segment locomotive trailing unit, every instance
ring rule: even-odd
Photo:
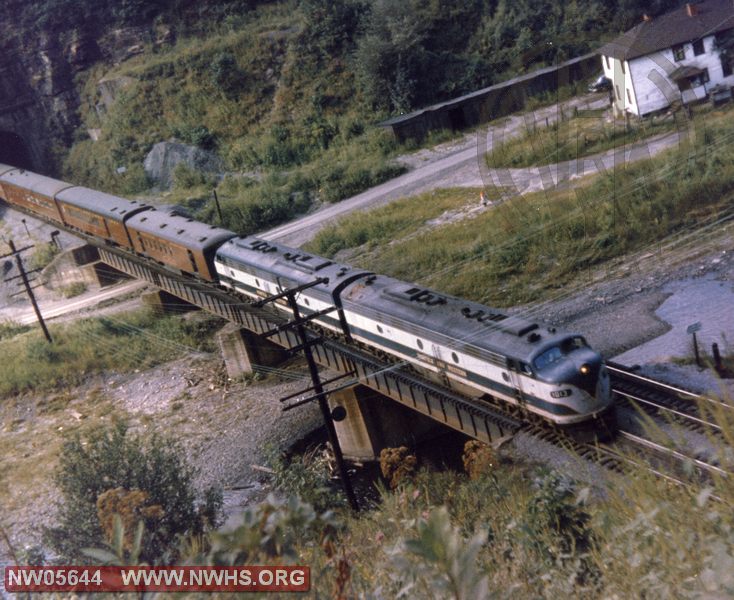
[[[589,347],[582,336],[565,332],[494,309],[254,237],[238,237],[235,233],[119,197],[77,186],[0,164],[0,195],[9,204],[152,260],[177,271],[218,284],[257,300],[320,279],[321,283],[300,292],[296,300],[303,316],[321,312],[313,320],[317,325],[379,355],[407,363],[425,375],[472,397],[504,402],[561,427],[610,430],[614,425],[609,376],[601,356]],[[289,311],[287,306],[277,305],[280,310]]]

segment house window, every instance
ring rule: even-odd
[[[607,70],[610,70],[609,56],[604,56],[604,58],[606,65]]]
[[[693,49],[694,55],[698,56],[699,55],[704,53],[704,44],[703,39],[700,39],[693,42]]]
[[[617,100],[621,100],[621,96],[620,92],[619,87],[618,85],[615,85],[616,94],[617,98]]]
[[[624,60],[621,60],[620,62],[621,66],[621,70],[622,74],[626,74]]]
[[[684,45],[678,45],[672,47],[673,55],[675,61],[681,61],[685,59],[685,49]]]
[[[628,103],[632,104],[632,100],[629,88],[626,88],[626,92]]]
[[[731,64],[727,57],[721,55],[720,60],[722,68],[722,76],[725,77],[731,76],[733,72]]]

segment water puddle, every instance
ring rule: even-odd
[[[666,285],[662,291],[672,294],[655,311],[656,316],[671,326],[670,331],[614,358],[614,360],[628,365],[670,361],[672,359],[693,359],[693,344],[692,335],[687,332],[687,327],[700,322],[701,328],[696,334],[700,351],[711,357],[711,343],[718,343],[722,355],[734,353],[734,282],[715,280],[715,275],[711,274],[703,277],[672,282]]]

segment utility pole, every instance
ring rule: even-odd
[[[53,341],[41,313],[30,283],[21,258],[21,252],[34,247],[32,246],[27,246],[17,250],[13,241],[9,239],[8,244],[10,249],[10,253],[5,255],[0,258],[4,258],[10,256],[14,256],[19,272],[18,276],[13,277],[3,280],[6,282],[19,278],[21,279],[43,332],[47,341],[51,344]]]
[[[216,190],[217,189],[213,189],[213,195],[218,215],[219,219],[220,226],[223,226],[224,224],[221,208]]]
[[[316,393],[311,397],[284,408],[284,412],[313,400],[318,401],[339,474],[345,493],[352,509],[359,510],[359,505],[351,483],[345,463],[334,424],[334,419],[329,408],[327,397],[330,393],[337,390],[325,391],[319,374],[318,367],[313,355],[312,346],[319,338],[310,338],[304,324],[324,314],[337,310],[335,306],[317,312],[302,318],[295,296],[301,291],[322,283],[324,279],[318,279],[312,282],[290,289],[264,299],[254,304],[256,308],[283,298],[287,300],[293,315],[293,321],[289,322],[263,334],[263,337],[270,337],[288,328],[295,327],[301,345],[291,349],[291,352],[302,350],[306,359],[312,382],[311,390]],[[335,379],[340,379],[345,376],[341,376]]]

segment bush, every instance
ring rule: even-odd
[[[60,288],[60,292],[64,298],[70,298],[75,297],[84,293],[87,289],[87,285],[83,282],[76,282]]]
[[[245,73],[239,68],[235,56],[229,52],[222,52],[215,57],[210,67],[210,71],[213,83],[224,94],[226,98],[231,100],[236,98],[244,86],[245,80]]]
[[[30,257],[28,266],[30,270],[42,269],[49,265],[52,261],[60,252],[55,243],[43,243],[41,244],[37,244],[32,255]]]
[[[300,550],[302,545],[325,544],[332,538],[338,525],[331,512],[317,513],[311,505],[294,496],[282,501],[270,495],[264,502],[246,509],[243,516],[243,525],[232,531],[215,533],[211,537],[211,548],[204,559],[207,564],[222,565],[261,564],[269,562],[297,562],[302,556]]]
[[[201,125],[189,126],[191,125],[181,125],[173,129],[173,135],[184,142],[201,148],[207,150],[212,150],[216,148],[217,144],[216,136],[205,126]]]
[[[335,487],[331,479],[328,456],[325,452],[316,450],[288,459],[283,454],[271,449],[268,458],[268,463],[273,471],[273,487],[280,492],[291,496],[295,496],[312,505],[316,511],[323,511],[341,507],[345,505],[344,497]]]
[[[105,535],[104,528],[109,526],[104,508],[114,505],[119,508],[124,505],[130,507],[133,496],[138,518],[146,527],[139,558],[148,563],[169,563],[177,559],[179,545],[186,536],[197,535],[220,523],[221,495],[211,491],[207,492],[205,504],[197,505],[193,484],[194,470],[185,463],[181,449],[173,440],[154,435],[148,438],[129,433],[126,424],[119,422],[105,429],[93,430],[84,439],[78,432],[64,443],[55,481],[64,500],[59,509],[58,526],[45,530],[49,545],[66,560],[81,560],[83,548],[98,547],[110,541]],[[130,515],[121,515],[131,524]]]

